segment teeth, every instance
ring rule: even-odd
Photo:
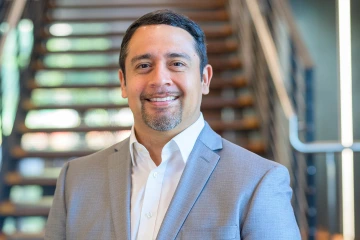
[[[168,96],[170,97],[158,98],[153,98],[149,99],[150,101],[155,102],[161,102],[174,100],[176,98],[173,96]]]

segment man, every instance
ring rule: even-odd
[[[179,239],[235,239],[258,240],[294,240],[301,239],[290,202],[292,192],[289,186],[289,176],[286,168],[274,162],[262,158],[223,139],[212,130],[204,120],[200,110],[202,94],[207,94],[212,76],[212,67],[207,64],[205,37],[199,26],[182,15],[166,10],[160,10],[145,15],[136,21],[128,28],[121,45],[119,78],[121,82],[122,96],[127,98],[134,117],[134,124],[130,138],[97,153],[68,162],[64,167],[59,178],[52,208],[48,220],[45,239],[129,239],[133,240],[156,239],[162,240]]]

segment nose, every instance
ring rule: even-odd
[[[170,86],[172,83],[170,71],[167,68],[165,64],[157,64],[153,69],[150,81],[150,85],[153,87],[158,87],[166,85]]]

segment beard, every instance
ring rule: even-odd
[[[180,100],[178,106],[174,106],[170,109],[163,109],[158,112],[159,113],[153,114],[149,113],[146,108],[144,103],[142,104],[141,115],[142,113],[142,118],[146,125],[153,129],[157,131],[168,131],[173,129],[181,123],[182,119],[182,115],[183,109],[181,101]]]

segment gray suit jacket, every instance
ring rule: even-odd
[[[215,239],[274,240],[297,240],[301,238],[290,201],[292,193],[289,183],[289,175],[286,168],[279,164],[262,158],[246,150],[223,139],[206,124],[195,144],[157,236],[158,240],[184,239],[189,240],[202,239],[206,240]],[[103,240],[116,239],[121,240],[130,239],[130,206],[131,184],[131,160],[129,150],[129,138],[117,144],[91,155],[68,162],[63,168],[59,177],[53,203],[46,228],[45,239],[58,240],[62,239],[73,240]]]

